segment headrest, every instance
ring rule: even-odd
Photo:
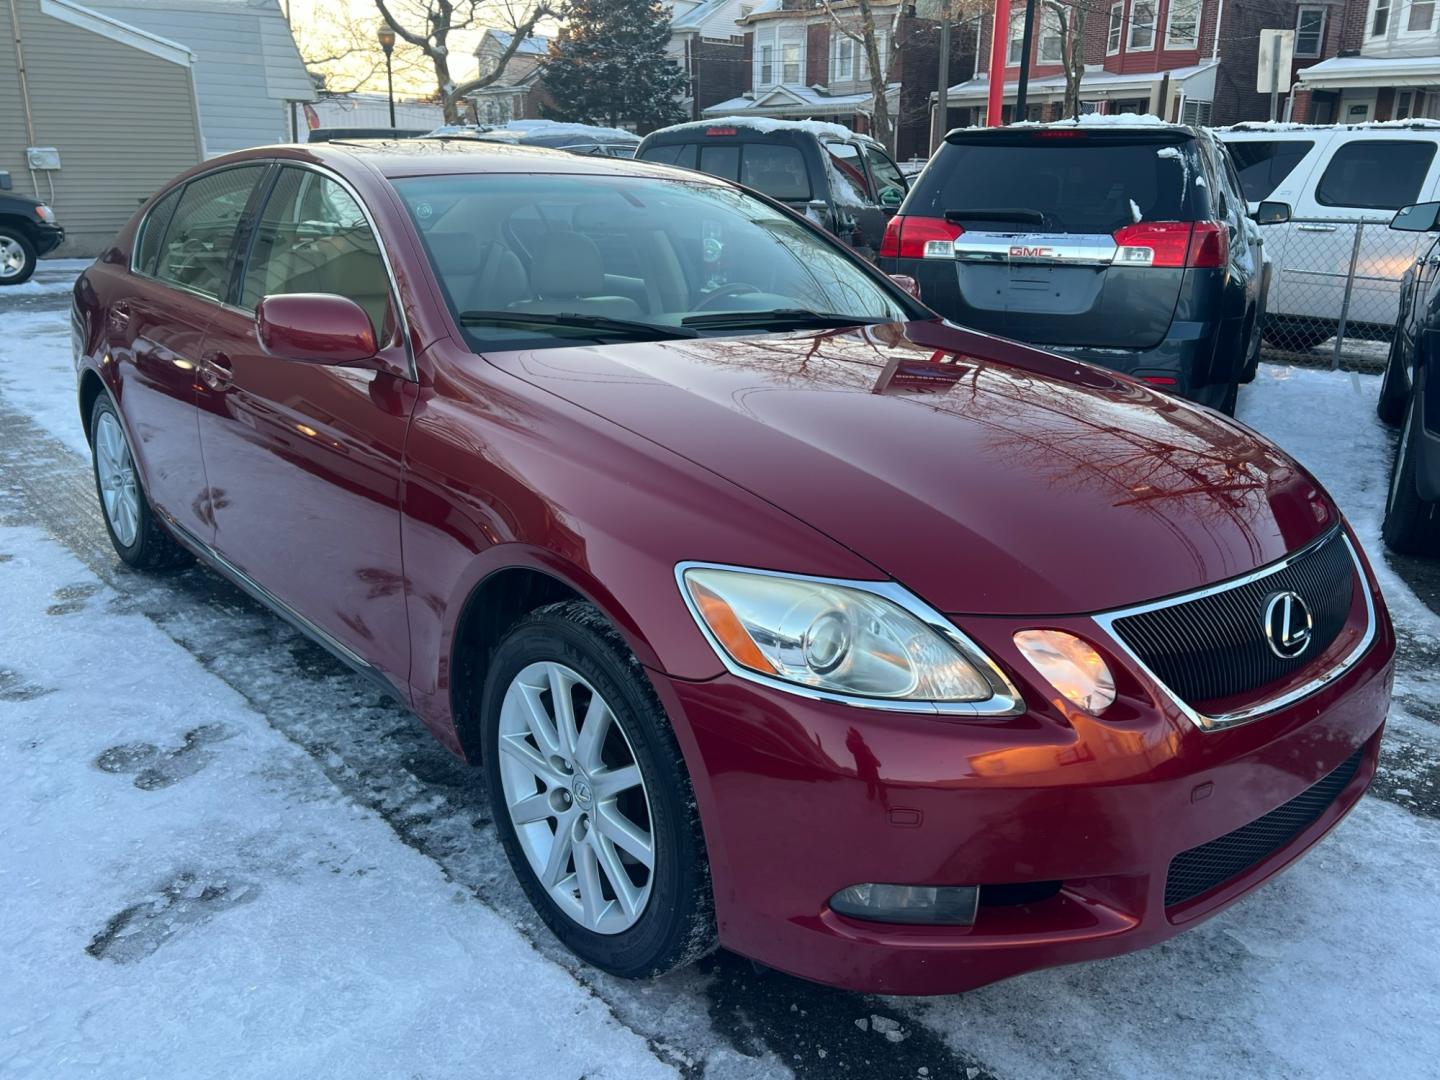
[[[603,261],[599,249],[592,240],[577,232],[545,233],[533,245],[530,284],[535,295],[543,297],[582,297],[602,295],[605,291]]]

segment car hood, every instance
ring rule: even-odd
[[[1332,525],[1339,515],[1311,477],[1269,443],[1235,423],[1101,370],[1007,341],[932,321],[846,330],[521,351],[487,356],[497,366],[679,454],[820,529],[948,614],[1085,614],[1178,593],[1250,571],[1299,547]],[[677,551],[677,561],[702,555]]]

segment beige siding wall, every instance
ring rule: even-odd
[[[38,0],[15,0],[26,64],[36,145],[58,147],[63,167],[58,172],[36,174],[40,198],[52,205],[68,236],[56,256],[91,256],[102,250],[143,200],[171,177],[202,159],[190,69],[42,13]],[[11,28],[9,0],[0,0],[0,168],[11,171],[14,193],[30,194],[34,190],[24,155],[28,142]]]

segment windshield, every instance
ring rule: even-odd
[[[964,226],[1000,231],[1010,226],[1056,233],[1107,234],[1136,221],[1192,220],[1191,174],[1198,175],[1189,148],[1155,140],[1126,140],[1077,138],[1037,137],[1004,141],[990,138],[944,145],[939,162],[925,172],[905,212],[939,218],[947,216]]]
[[[707,336],[824,325],[900,321],[915,317],[896,290],[888,288],[834,242],[784,212],[739,191],[708,182],[630,176],[481,174],[398,179],[395,185],[413,217],[452,310],[476,350],[532,348],[598,341],[633,340],[649,326],[649,338]]]

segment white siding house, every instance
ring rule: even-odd
[[[198,93],[206,156],[213,156],[248,147],[294,140],[291,102],[314,102],[318,97],[277,0],[85,0],[90,8],[124,23],[183,44],[195,57],[194,76]]]

